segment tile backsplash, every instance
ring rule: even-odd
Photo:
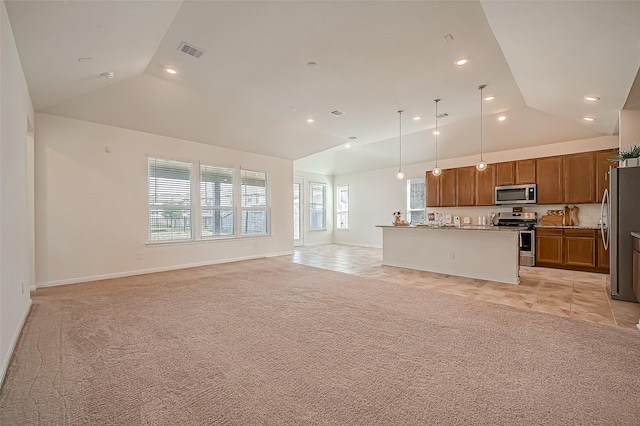
[[[506,212],[512,211],[512,206],[488,206],[484,207],[478,206],[472,207],[429,207],[426,209],[427,213],[434,212],[438,212],[444,215],[449,214],[453,216],[458,215],[461,221],[466,217],[470,218],[471,224],[478,224],[479,217],[488,217],[491,213]],[[576,204],[579,208],[578,221],[578,226],[595,227],[599,226],[601,204]],[[547,210],[560,210],[564,208],[566,204],[560,205],[523,205],[523,212],[537,212],[538,220],[542,216],[547,214]]]

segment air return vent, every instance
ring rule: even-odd
[[[183,42],[180,45],[178,50],[189,55],[199,58],[205,53],[205,51],[187,43]]]
[[[331,111],[331,114],[338,117],[341,116],[345,114],[346,113],[340,110],[336,109],[336,110]]]

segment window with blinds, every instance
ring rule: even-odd
[[[426,196],[426,186],[424,178],[419,178],[415,179],[407,179],[407,212],[406,219],[409,223],[414,225],[416,224],[425,222]]]
[[[268,177],[268,173],[246,170],[241,170],[242,217],[242,235],[260,235],[269,233],[269,206]]]
[[[209,237],[234,234],[234,178],[235,170],[232,168],[225,168],[200,164],[200,194],[201,222],[200,226],[201,230],[200,237]]]
[[[148,162],[149,208],[149,241],[172,241],[189,240],[193,239],[192,228],[193,207],[192,198],[193,163],[149,157]]]
[[[325,221],[326,215],[325,197],[326,187],[324,184],[311,183],[310,186],[310,230],[322,230],[326,229]]]
[[[348,185],[343,185],[336,188],[337,199],[336,216],[336,229],[348,229],[348,200],[349,196],[348,189]]]

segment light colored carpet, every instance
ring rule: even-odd
[[[0,393],[1,425],[43,424],[266,425],[274,424],[389,425],[636,425],[640,423],[640,334],[634,331],[556,317],[444,294],[415,286],[393,284],[290,263],[285,257],[39,290],[32,294],[34,303]]]

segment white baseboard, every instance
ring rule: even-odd
[[[286,252],[273,253],[251,256],[245,256],[241,257],[194,263],[186,264],[174,265],[163,267],[152,268],[129,271],[98,275],[59,280],[37,283],[35,288],[41,288],[52,287],[71,284],[117,278],[160,272],[203,266],[249,260],[294,254],[292,250]]]
[[[19,338],[25,322],[28,315],[30,311],[32,305],[32,301],[30,298],[29,300],[27,308],[23,314],[20,321],[18,326],[10,343],[9,349],[7,353],[7,357],[2,364],[0,372],[0,386],[2,386],[7,371],[16,345]]]

